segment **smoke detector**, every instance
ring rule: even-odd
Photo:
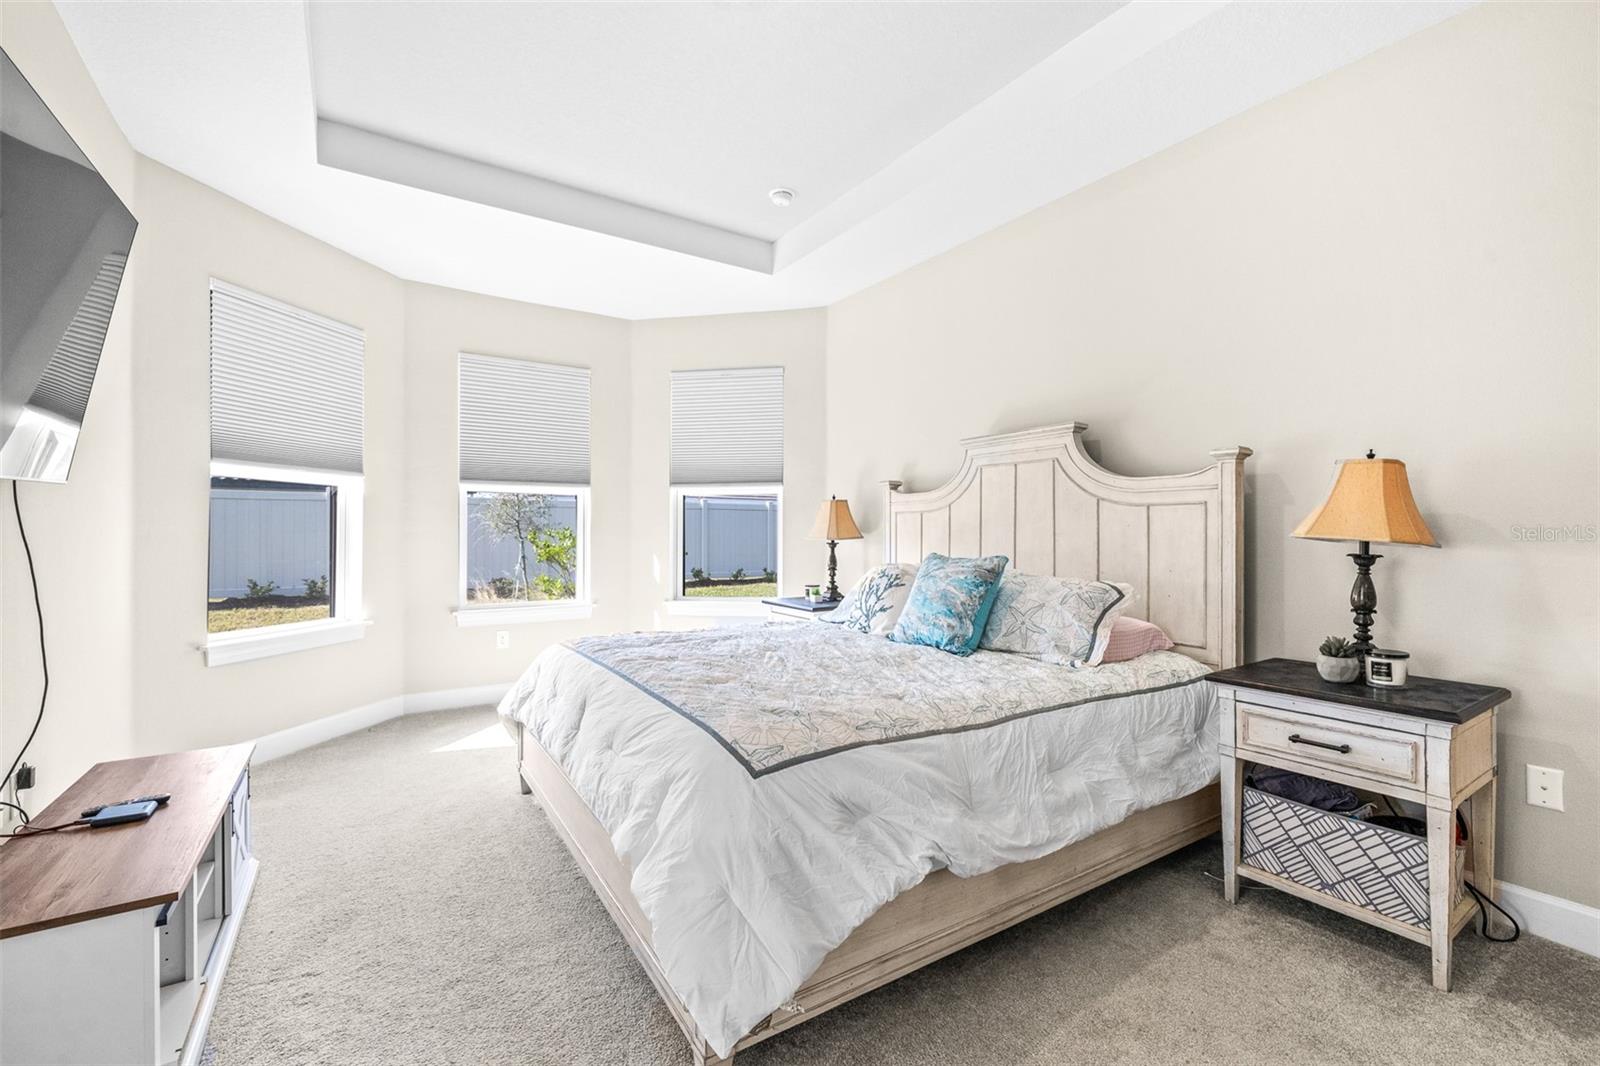
[[[790,206],[795,198],[795,194],[793,190],[781,187],[773,189],[769,192],[769,198],[774,205],[778,207],[783,208]]]

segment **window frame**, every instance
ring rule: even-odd
[[[590,581],[590,513],[591,491],[588,485],[463,480],[458,482],[458,570],[456,588],[457,606],[453,612],[458,626],[463,628],[494,625],[512,625],[591,617],[593,610]],[[573,600],[532,602],[509,605],[473,606],[467,598],[469,533],[468,495],[474,491],[509,494],[574,496],[577,500],[577,560],[574,572],[576,590]]]
[[[779,595],[783,587],[784,525],[783,483],[752,484],[672,484],[670,496],[670,523],[674,572],[671,593],[667,601],[667,609],[670,614],[713,616],[726,615],[764,615],[767,610],[760,596],[736,597],[691,597],[684,594],[684,575],[683,504],[685,497],[772,496],[776,498],[777,514],[775,545],[775,585]]]
[[[206,558],[206,585],[209,593],[210,544],[209,539],[210,479],[219,477],[314,485],[334,488],[334,525],[330,617],[323,619],[207,634],[202,647],[208,668],[360,639],[371,622],[365,615],[362,578],[363,562],[364,474],[226,460],[210,460],[207,482],[208,500],[208,534]]]

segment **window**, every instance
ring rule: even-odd
[[[673,372],[671,384],[671,470],[675,555],[681,560],[673,597],[683,600],[750,600],[777,595],[781,554],[781,505],[783,470],[783,383],[781,367]]]
[[[332,586],[336,569],[337,487],[327,485],[273,481],[250,477],[215,476],[211,478],[208,632],[225,632],[278,624],[329,619],[332,615]]]
[[[590,374],[589,369],[464,353],[459,358],[460,576],[458,623],[465,626],[588,615],[587,529],[590,468]]]
[[[725,599],[772,597],[777,595],[779,492],[767,486],[738,490],[682,486],[674,492],[683,563],[678,595],[684,599],[711,598]]]
[[[218,665],[362,636],[360,565],[363,412],[362,408],[363,336],[360,330],[215,280],[211,284],[211,485],[207,609],[207,663]]]

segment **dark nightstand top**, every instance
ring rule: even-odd
[[[823,613],[835,609],[841,601],[824,601],[815,603],[802,597],[780,597],[778,598],[764,598],[761,602],[767,605],[811,613]]]
[[[1281,658],[1275,658],[1209,674],[1212,682],[1447,722],[1460,724],[1508,700],[1512,694],[1507,689],[1410,675],[1405,687],[1392,689],[1371,687],[1361,680],[1346,685],[1322,681],[1314,663]]]

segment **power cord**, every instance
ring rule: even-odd
[[[0,834],[0,837],[13,838],[18,839],[42,835],[88,825],[90,820],[84,817],[74,821],[46,827],[37,827],[27,824],[14,828],[10,833]]]
[[[1477,887],[1463,877],[1462,885],[1474,898],[1480,914],[1479,933],[1485,939],[1495,943],[1512,943],[1520,938],[1520,925],[1513,916],[1497,903],[1483,894]],[[1489,929],[1490,918],[1489,911],[1491,907],[1511,925],[1511,935],[1504,937],[1492,935]],[[1455,813],[1455,821],[1463,841],[1470,840],[1470,832],[1464,818],[1458,809]],[[1383,795],[1383,799],[1394,817],[1405,818],[1389,796]]]
[[[20,507],[20,501],[17,480],[12,480],[13,503],[20,537],[23,545],[28,568],[38,626],[42,676],[43,680],[38,712],[32,727],[15,760],[0,783],[0,789],[4,789],[11,780],[38,731],[44,715],[49,687],[49,672],[45,638],[45,629],[35,567]],[[0,805],[17,809],[21,813],[25,826],[29,820],[27,812],[18,804],[0,800]]]
[[[1519,940],[1521,929],[1515,918],[1497,903],[1484,895],[1470,882],[1463,879],[1463,885],[1477,903],[1480,914],[1479,932],[1483,938],[1495,943],[1511,943]],[[1489,930],[1489,917],[1488,908],[1492,908],[1510,923],[1512,932],[1509,936],[1503,937],[1492,935]]]

